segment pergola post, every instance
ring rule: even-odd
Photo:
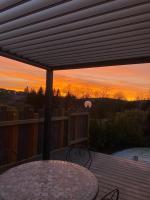
[[[42,159],[44,160],[48,160],[50,158],[51,142],[51,137],[52,133],[51,132],[52,111],[53,105],[52,107],[53,93],[53,70],[47,70],[46,73],[46,83],[45,100],[45,115],[44,124],[43,141],[43,146]]]

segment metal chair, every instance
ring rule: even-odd
[[[66,160],[70,162],[76,163],[81,165],[89,169],[90,169],[93,159],[91,151],[84,145],[79,144],[75,144],[70,146],[69,146],[66,156]]]
[[[117,188],[107,193],[101,200],[119,200],[119,189]]]

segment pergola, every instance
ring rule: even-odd
[[[46,99],[45,118],[43,138],[43,159],[49,159],[50,143],[51,132],[52,102],[53,71],[58,70],[84,68],[105,66],[122,65],[142,63],[150,63],[150,0],[0,0],[0,55],[19,61],[47,70],[46,81]]]

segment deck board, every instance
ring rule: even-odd
[[[103,195],[111,190],[116,187],[118,187],[120,191],[120,200],[150,200],[150,164],[134,161],[108,155],[105,155],[100,153],[96,153],[96,154],[91,167],[91,171],[95,174],[99,182],[99,186],[100,190],[98,199],[100,199]]]
[[[90,169],[96,176],[98,180],[99,184],[99,194],[97,198],[97,200],[99,200],[108,192],[112,190],[116,187],[118,187],[120,192],[120,200],[150,200],[150,164],[137,161],[134,161],[126,159],[100,153],[95,152],[92,153],[93,157],[93,161]],[[60,152],[53,155],[54,160],[55,159],[65,159],[65,152]]]
[[[90,152],[92,153],[93,161],[90,170],[94,173],[98,180],[99,184],[99,194],[97,198],[97,200],[99,200],[107,193],[112,190],[116,187],[119,188],[120,194],[120,199],[118,200],[150,200],[150,163],[145,163],[138,161],[129,160],[124,158],[117,157],[96,152]],[[51,154],[51,159],[62,160],[66,160],[66,155],[67,149],[63,149],[63,150],[56,151],[52,153]],[[77,155],[76,163],[81,164],[81,159]],[[40,161],[41,157],[39,154],[38,158]],[[37,160],[37,157],[34,159]]]

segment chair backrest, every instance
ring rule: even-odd
[[[119,189],[117,188],[107,193],[101,200],[119,200]]]
[[[66,159],[67,161],[79,164],[89,169],[92,163],[93,157],[92,159],[92,154],[89,149],[85,146],[77,145],[73,145],[69,147],[66,155]]]

